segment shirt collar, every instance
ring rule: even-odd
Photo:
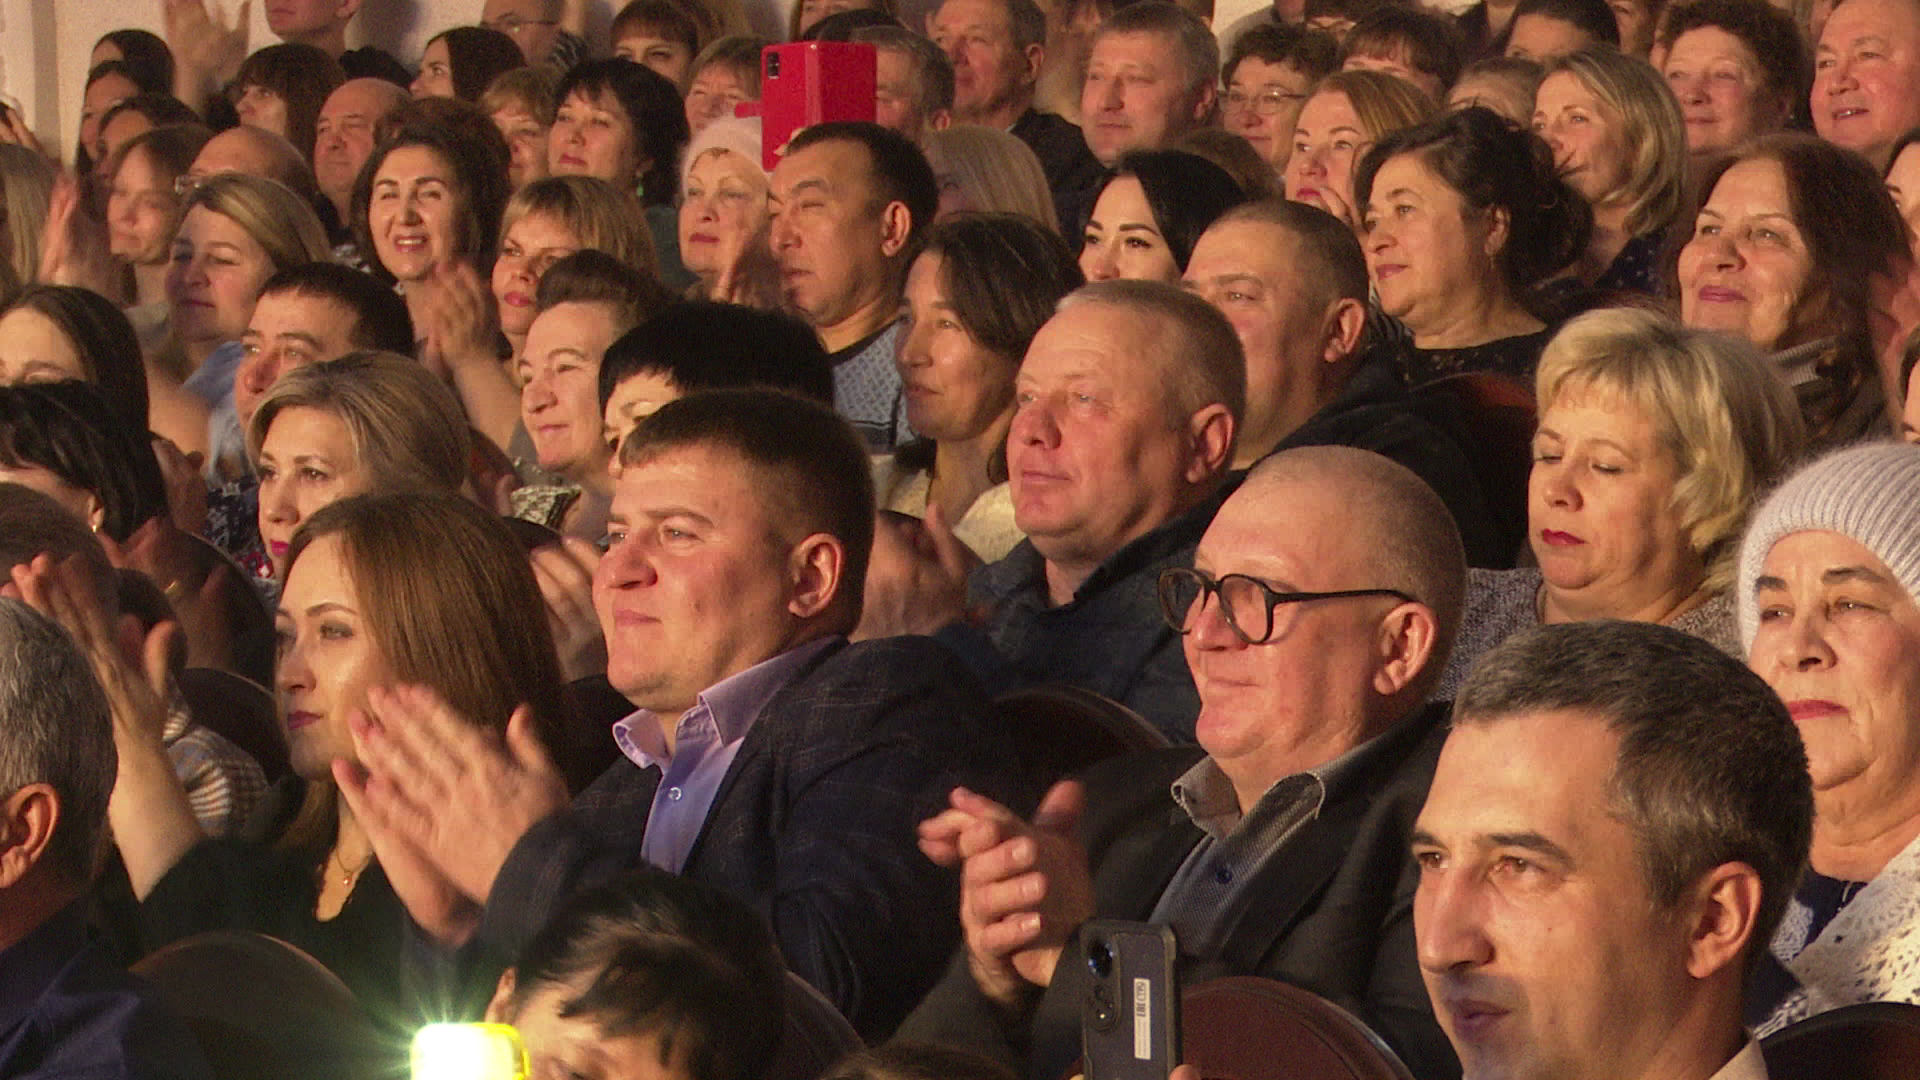
[[[1320,765],[1277,780],[1263,794],[1248,814],[1242,815],[1232,783],[1211,756],[1205,757],[1172,782],[1169,793],[1174,801],[1202,831],[1219,838],[1239,829],[1247,817],[1264,816],[1277,806],[1291,803],[1311,791],[1316,815],[1330,793],[1340,790],[1350,778],[1362,771],[1362,765],[1384,739],[1377,736]]]
[[[13,945],[0,952],[0,1032],[11,1030],[21,1018],[29,1014],[50,985],[86,944],[84,914],[81,904],[76,902],[62,909]]]
[[[744,739],[767,704],[796,677],[804,667],[833,644],[844,640],[836,635],[805,643],[725,678],[697,695],[696,704],[680,716],[680,724],[697,714],[706,714],[723,744],[732,744]],[[658,714],[641,708],[614,725],[615,740],[624,752],[642,768],[657,766],[664,768],[671,760]]]

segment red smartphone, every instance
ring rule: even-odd
[[[760,110],[763,127],[763,165],[769,172],[775,167],[788,141],[799,129],[824,122],[850,120],[873,121],[875,113],[876,52],[872,44],[839,42],[800,42],[768,46],[763,50]]]

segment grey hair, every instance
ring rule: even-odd
[[[905,54],[910,63],[914,79],[913,96],[914,108],[923,121],[929,120],[936,111],[953,109],[956,91],[955,77],[951,61],[943,50],[926,37],[900,27],[884,26],[863,27],[852,34],[852,41],[874,45],[877,49]]]
[[[1165,35],[1174,41],[1187,76],[1186,83],[1189,94],[1197,94],[1204,87],[1217,81],[1220,64],[1218,41],[1207,25],[1191,12],[1164,0],[1147,0],[1120,9],[1102,23],[1092,36],[1094,44],[1108,35],[1130,33],[1151,33]]]
[[[55,832],[47,846],[45,860],[69,885],[82,889],[92,880],[105,834],[107,806],[117,772],[109,703],[84,653],[59,625],[19,600],[0,598],[0,795],[9,795],[30,784],[46,783],[56,791],[59,809]]]
[[[1211,404],[1223,404],[1231,414],[1237,436],[1246,409],[1246,370],[1244,353],[1231,324],[1220,311],[1196,295],[1164,283],[1144,280],[1116,279],[1085,285],[1059,300],[1056,313],[1087,303],[1129,309],[1152,321],[1160,332],[1160,341],[1144,343],[1147,359],[1158,366],[1171,421],[1182,428],[1194,414]]]
[[[1620,738],[1610,783],[1610,812],[1632,832],[1648,891],[1661,908],[1672,908],[1704,874],[1725,863],[1742,862],[1758,872],[1763,895],[1747,956],[1749,966],[1764,952],[1806,864],[1812,831],[1813,798],[1807,760],[1797,729],[1778,696],[1757,673],[1705,641],[1657,624],[1604,620],[1546,626],[1512,636],[1477,662],[1454,703],[1455,726],[1487,726],[1521,714],[1573,711],[1594,715]]]

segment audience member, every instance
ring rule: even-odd
[[[1158,148],[1188,128],[1206,124],[1213,112],[1217,92],[1218,48],[1205,24],[1188,12],[1162,0],[1149,0],[1116,10],[1095,32],[1081,96],[1081,120],[1086,145],[1101,164],[1111,167],[1128,151]]]
[[[1179,639],[1201,696],[1200,747],[1123,755],[1050,792],[1030,824],[973,792],[953,792],[950,809],[920,826],[921,847],[936,862],[965,864],[962,908],[966,952],[904,1027],[901,1035],[985,1052],[1034,1077],[1059,1076],[1080,1052],[1080,1004],[1089,983],[1074,931],[1089,917],[1147,920],[1174,929],[1184,979],[1254,973],[1308,988],[1362,1018],[1420,1077],[1458,1075],[1420,983],[1411,912],[1417,873],[1403,851],[1445,733],[1441,708],[1423,705],[1458,623],[1464,572],[1459,539],[1432,491],[1404,469],[1364,450],[1318,447],[1285,451],[1257,466],[1204,533],[1192,563],[1157,573],[1160,612]]]
[[[376,129],[406,102],[405,91],[384,79],[363,77],[347,80],[327,96],[316,117],[311,154],[316,181],[342,223],[352,220],[351,201],[354,183],[376,144]],[[366,253],[355,251],[363,259]]]
[[[760,100],[760,61],[766,41],[749,35],[732,35],[712,41],[694,59],[689,69],[684,105],[691,135],[697,135],[714,121],[735,117],[735,106]]]
[[[134,28],[125,28],[107,32],[97,40],[87,62],[89,69],[109,61],[120,61],[135,73],[135,81],[143,85],[166,87],[171,85],[175,66],[173,57],[164,40],[150,31]]]
[[[1718,157],[1752,138],[1785,129],[1805,113],[1813,72],[1807,44],[1791,15],[1765,0],[1693,0],[1673,6],[1664,19],[1659,39],[1665,57],[1660,67],[1680,104],[1685,121],[1690,171],[1699,176]]]
[[[1911,689],[1920,675],[1920,574],[1916,522],[1920,522],[1920,448],[1891,442],[1851,447],[1821,458],[1797,473],[1762,503],[1740,549],[1738,590],[1740,627],[1753,667],[1786,704],[1807,750],[1815,804],[1811,865],[1753,985],[1748,1016],[1764,1035],[1804,1017],[1864,1001],[1920,1001],[1914,974],[1913,865],[1920,854],[1919,778],[1910,751],[1920,707]]]
[[[368,773],[339,769],[349,807],[379,845],[419,853],[419,876],[483,906],[478,923],[437,918],[439,895],[408,896],[409,910],[428,932],[505,958],[517,953],[567,894],[641,862],[721,887],[768,915],[783,955],[869,1039],[884,1038],[936,977],[958,938],[955,877],[911,851],[909,822],[928,815],[952,784],[1003,791],[1013,763],[963,670],[936,644],[912,638],[848,645],[840,638],[857,623],[874,511],[865,449],[849,427],[825,408],[777,391],[706,392],[664,405],[623,441],[608,552],[595,571],[594,600],[607,639],[609,681],[640,708],[613,731],[624,755],[569,807],[565,789],[530,741],[453,740],[452,708],[423,695],[376,698],[354,746]],[[442,762],[473,780],[448,786]],[[430,762],[415,756],[429,742],[441,748]],[[416,763],[440,775],[428,783]]]
[[[510,69],[497,76],[477,102],[499,129],[510,150],[509,181],[511,190],[517,192],[528,184],[549,175],[549,142],[557,103],[554,96],[562,74],[547,64]]]
[[[133,433],[144,433],[157,425],[149,422],[149,384],[131,325],[109,301],[89,290],[73,286],[35,285],[27,287],[0,311],[0,385],[76,380],[94,385],[113,412],[115,422]]]
[[[1542,64],[1590,46],[1620,48],[1618,21],[1611,7],[1603,0],[1521,0],[1516,6],[1501,52],[1508,56],[1531,60]]]
[[[1893,142],[1906,131],[1920,125],[1920,9],[1905,0],[1851,0],[1836,6],[1817,35],[1810,107],[1814,128],[1821,138],[1866,158],[1875,168],[1885,168]]]
[[[1467,66],[1450,91],[1445,104],[1448,109],[1459,109],[1476,105],[1489,109],[1514,126],[1524,128],[1530,126],[1538,87],[1544,75],[1542,68],[1533,61],[1502,56],[1485,57]]]
[[[296,147],[284,137],[258,128],[237,125],[215,135],[204,144],[187,171],[189,185],[222,173],[241,173],[278,182],[308,204],[324,226],[330,226],[331,206],[321,192],[308,158],[309,150]]]
[[[1226,172],[1249,199],[1283,198],[1283,184],[1268,163],[1240,136],[1219,127],[1202,127],[1188,130],[1171,142],[1168,149],[1189,153],[1208,160]]]
[[[1006,463],[1006,443],[1014,409],[1014,380],[1022,357],[1060,299],[1085,282],[1064,242],[1028,219],[1000,214],[964,214],[931,227],[912,266],[905,291],[909,328],[895,360],[905,389],[908,420],[919,438],[875,462],[878,507],[928,520],[926,531],[944,545],[951,536],[984,562],[1004,558],[1023,537],[1015,524]],[[898,528],[897,520],[880,527]]]
[[[885,451],[911,438],[895,357],[906,330],[900,312],[905,273],[913,248],[936,214],[938,195],[932,170],[917,147],[897,133],[867,122],[835,122],[811,126],[795,136],[770,178],[770,240],[786,303],[814,326],[834,362],[836,408],[853,424],[871,450]]]
[[[284,137],[295,146],[312,165],[318,117],[331,94],[347,81],[345,74],[335,59],[312,45],[280,44],[261,49],[249,55],[226,92],[241,123]]]
[[[1797,458],[1803,446],[1803,429],[1791,393],[1761,354],[1735,339],[1680,328],[1667,315],[1617,308],[1580,315],[1555,336],[1544,351],[1535,383],[1540,412],[1528,492],[1528,545],[1537,567],[1495,572],[1473,571],[1461,637],[1437,693],[1451,698],[1480,656],[1506,637],[1535,625],[1613,619],[1666,624],[1737,655],[1732,587],[1737,544],[1751,509]]]
[[[1373,70],[1398,77],[1412,83],[1436,103],[1445,100],[1463,65],[1462,46],[1452,19],[1417,6],[1382,5],[1360,18],[1341,43],[1342,70]]]
[[[800,0],[789,8],[787,41],[809,40],[809,34],[819,22],[833,15],[856,10],[873,10],[892,20],[894,4],[889,0]]]
[[[756,1080],[771,1075],[785,1020],[786,966],[761,914],[720,888],[655,870],[643,870],[613,879],[568,899],[502,975],[486,1014],[489,1021],[512,1024],[521,1034],[534,1076],[577,1074],[671,1077],[675,1080]]]
[[[673,0],[630,0],[614,17],[609,32],[613,55],[651,69],[678,87],[686,86],[690,66],[703,45],[701,30],[689,12],[692,6]]]
[[[617,340],[603,356],[598,379],[606,442],[616,450],[609,469],[617,480],[621,472],[618,444],[634,426],[666,403],[703,390],[760,388],[782,390],[831,407],[833,386],[830,360],[811,328],[790,313],[697,301],[676,304],[645,320]]]
[[[657,271],[670,287],[685,288],[694,280],[682,264],[677,248],[677,216],[673,204],[678,191],[680,157],[690,139],[684,107],[675,84],[647,68],[619,58],[581,63],[566,74],[556,92],[558,108],[549,143],[549,170],[554,175],[585,174],[635,191],[647,209],[647,221],[653,237]]]
[[[0,955],[10,976],[3,1000],[10,1036],[0,1047],[0,1070],[12,1075],[166,1076],[189,1080],[212,1077],[191,1033],[159,1006],[141,982],[113,966],[100,946],[89,943],[84,902],[96,875],[115,769],[111,713],[86,657],[59,625],[16,599],[0,598],[0,705],[7,772],[0,780],[11,793],[4,804],[11,866],[0,884]]]
[[[517,45],[527,66],[545,66],[562,72],[586,57],[587,51],[583,37],[585,12],[583,7],[577,11],[564,0],[484,0],[479,19],[479,26],[505,35]]]
[[[1885,397],[1872,340],[1873,279],[1905,264],[1911,255],[1904,223],[1874,169],[1856,155],[1804,134],[1778,134],[1757,139],[1716,164],[1700,180],[1701,195],[1691,238],[1679,251],[1674,275],[1682,320],[1689,326],[1732,333],[1771,353],[1799,397],[1813,448],[1830,448],[1886,431]]]
[[[1350,230],[1326,212],[1298,203],[1270,199],[1229,210],[1198,240],[1184,280],[1187,288],[1218,308],[1235,330],[1246,359],[1248,387],[1244,419],[1237,438],[1234,469],[1245,470],[1276,451],[1308,445],[1350,445],[1380,453],[1413,470],[1442,497],[1462,533],[1470,566],[1508,566],[1519,537],[1499,536],[1488,518],[1488,500],[1457,435],[1407,392],[1387,350],[1367,335],[1368,282],[1364,257]]]
[[[971,212],[1017,214],[1058,235],[1059,229],[1057,209],[1051,196],[1043,166],[1029,145],[1007,131],[980,125],[960,124],[924,135],[921,145],[936,178],[940,198],[934,221],[944,220],[955,214]]]
[[[449,97],[475,104],[495,78],[506,72],[527,65],[520,48],[507,34],[480,26],[457,26],[441,32],[428,42],[422,54],[420,68],[410,88],[413,97]]]
[[[876,46],[876,95],[875,122],[920,143],[927,132],[950,126],[955,95],[953,67],[943,50],[924,36],[900,27],[878,26],[856,30],[850,40]]]
[[[100,122],[99,145],[104,155],[96,160],[95,183],[103,186],[110,181],[111,172],[107,165],[121,146],[134,137],[157,127],[175,124],[200,124],[200,118],[192,109],[168,94],[142,93],[117,103],[106,111]]]
[[[99,142],[100,126],[105,114],[111,107],[144,91],[164,91],[166,87],[143,86],[136,82],[132,70],[122,63],[110,61],[92,68],[88,74],[82,100],[82,108],[73,161],[75,174],[83,178],[91,176],[103,155]]]
[[[1910,242],[1920,242],[1920,231],[1916,231],[1916,223],[1920,221],[1920,128],[1903,136],[1894,146],[1883,174],[1885,185],[1902,217],[1907,223]]]
[[[687,294],[702,299],[739,303],[771,310],[781,306],[781,285],[769,244],[769,176],[761,160],[762,128],[759,118],[726,118],[712,122],[690,140],[683,162],[678,217],[678,244],[682,263],[697,279]]]
[[[630,192],[588,176],[555,176],[536,181],[514,193],[503,213],[499,251],[492,268],[492,292],[498,311],[498,324],[515,358],[520,357],[534,316],[537,288],[544,274],[557,261],[585,249],[600,251],[649,278],[653,276],[653,253],[641,206]]]
[[[1805,864],[1814,806],[1795,725],[1765,684],[1724,653],[1674,630],[1632,623],[1608,622],[1536,630],[1511,640],[1487,658],[1464,688],[1411,845],[1420,870],[1413,917],[1427,989],[1468,1080],[1549,1075],[1661,1076],[1681,1080],[1762,1080],[1768,1074],[1759,1046],[1740,1024],[1742,991]]]
[[[1099,193],[1084,229],[1078,263],[1088,282],[1128,279],[1178,283],[1200,235],[1223,213],[1246,200],[1246,194],[1225,170],[1200,156],[1176,150],[1132,151],[1122,157]]]
[[[1016,1080],[1016,1074],[1006,1065],[973,1051],[931,1043],[915,1043],[897,1040],[850,1055],[834,1065],[820,1080]]]
[[[1549,331],[1520,301],[1524,290],[1571,264],[1586,248],[1592,213],[1558,173],[1549,147],[1535,135],[1511,128],[1489,109],[1469,108],[1390,135],[1377,142],[1357,167],[1354,187],[1369,270],[1383,312],[1399,320],[1413,336],[1411,345],[1401,350],[1402,372],[1414,387],[1459,372],[1488,371],[1528,381]]]
[[[368,493],[458,492],[466,479],[470,437],[446,386],[407,358],[386,353],[359,352],[287,371],[255,408],[248,430],[248,446],[259,481],[259,531],[277,576],[284,583],[300,527],[325,506],[349,496]]]
[[[57,175],[57,167],[38,151],[14,144],[0,144],[0,213],[4,213],[4,220],[0,222],[0,283],[9,294],[39,276],[41,264],[41,235],[46,229],[50,202]]]
[[[1377,72],[1341,71],[1321,79],[1301,109],[1290,137],[1292,145],[1284,175],[1286,197],[1324,210],[1357,229],[1365,207],[1355,201],[1353,178],[1358,165],[1370,147],[1385,137],[1428,120],[1435,112],[1435,103],[1410,82]]]
[[[124,545],[141,525],[168,514],[167,492],[154,453],[144,429],[124,427],[119,413],[99,387],[68,378],[60,381],[27,381],[0,387],[0,482],[25,486],[53,498],[90,530]]]
[[[1660,259],[1670,229],[1684,211],[1687,165],[1686,124],[1673,94],[1647,62],[1616,50],[1591,47],[1547,62],[1532,116],[1533,130],[1549,143],[1564,181],[1588,204],[1594,222],[1585,252],[1574,263],[1571,276],[1601,293],[1633,292],[1651,296],[1663,293]]]
[[[1277,177],[1285,173],[1293,150],[1297,123],[1306,100],[1318,82],[1339,67],[1339,45],[1332,37],[1284,24],[1259,25],[1236,38],[1222,69],[1221,121],[1225,129],[1243,137],[1269,164]]]

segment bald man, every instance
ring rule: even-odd
[[[347,220],[353,183],[373,149],[377,126],[409,99],[405,90],[381,78],[358,78],[347,81],[330,94],[319,113],[312,156],[314,172],[320,189],[343,222]]]
[[[922,848],[939,862],[964,863],[962,913],[965,955],[902,1028],[901,1037],[986,1049],[1026,1075],[1057,1078],[1079,1052],[1079,1002],[1088,990],[1074,932],[1089,917],[1144,920],[1174,928],[1185,978],[1259,974],[1303,986],[1355,1013],[1382,1035],[1418,1077],[1459,1076],[1459,1066],[1431,1011],[1417,964],[1411,911],[1418,873],[1404,850],[1444,739],[1444,710],[1423,705],[1455,636],[1466,583],[1459,536],[1438,497],[1408,469],[1365,450],[1324,445],[1283,451],[1260,463],[1221,508],[1199,543],[1192,567],[1162,574],[1165,619],[1178,633],[1202,703],[1196,730],[1200,746],[1124,756],[1050,792],[1030,825],[975,794],[955,791],[950,810],[920,826]],[[1034,872],[1046,879],[1038,902],[1008,901],[1006,882]],[[1009,933],[1038,915],[1039,929],[1008,949]]]

